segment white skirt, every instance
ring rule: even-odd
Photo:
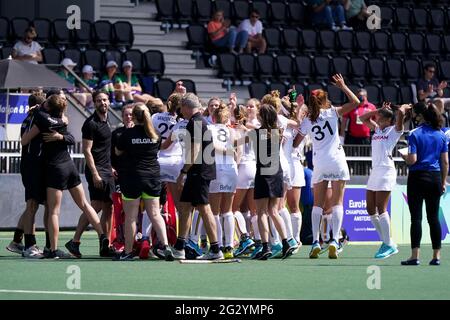
[[[256,162],[250,161],[246,162],[241,162],[238,167],[238,172],[237,189],[243,189],[247,190],[249,189],[253,189],[255,185],[256,166]]]
[[[183,159],[178,157],[162,157],[157,159],[160,165],[160,173],[161,181],[164,182],[169,182],[176,183],[177,180],[181,170],[184,166]]]
[[[236,167],[227,165],[224,166],[216,164],[216,179],[211,181],[209,189],[210,193],[234,193],[236,189],[237,185],[238,177],[238,172]]]
[[[304,168],[300,161],[300,159],[292,158],[291,167],[290,165],[291,185],[293,187],[301,187],[305,186]]]
[[[314,168],[312,176],[312,183],[315,184],[324,181],[337,181],[341,180],[346,181],[350,180],[350,175],[347,163],[345,157],[341,157],[330,159],[325,163],[321,164],[321,163],[314,164]]]
[[[397,172],[395,168],[391,167],[376,167],[371,169],[372,170],[367,183],[367,190],[374,191],[392,191],[396,184]]]

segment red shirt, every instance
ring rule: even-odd
[[[359,119],[359,117],[366,113],[370,111],[376,110],[376,107],[372,103],[368,102],[367,103],[363,103],[359,105],[356,109],[354,109],[348,113],[347,113],[342,117],[349,119],[348,132],[350,136],[358,138],[370,138],[370,128],[363,124]]]

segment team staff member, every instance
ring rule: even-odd
[[[102,211],[101,219],[102,227],[108,237],[110,235],[112,224],[112,193],[115,191],[113,173],[111,165],[111,139],[112,133],[107,118],[108,110],[110,106],[110,102],[107,94],[103,92],[98,91],[93,94],[93,99],[95,107],[95,111],[93,115],[86,119],[82,128],[82,141],[83,151],[86,161],[85,172],[91,203],[96,212]],[[89,222],[85,216],[81,215],[77,227],[75,234],[73,239],[66,243],[66,247],[76,258],[81,258],[81,253],[79,249],[81,236],[88,226]],[[108,256],[112,256],[114,252],[111,248],[111,252],[105,254]]]
[[[411,216],[411,227],[410,231],[412,254],[407,260],[401,262],[402,265],[419,265],[420,244],[422,233],[422,209],[424,200],[426,205],[427,218],[430,230],[433,252],[433,257],[429,264],[432,265],[440,265],[441,233],[441,227],[438,216],[439,214],[440,198],[446,189],[446,180],[449,166],[447,141],[444,133],[440,130],[442,125],[442,119],[436,107],[432,104],[427,104],[423,102],[419,102],[413,106],[412,113],[413,118],[419,125],[416,129],[412,130],[408,138],[409,148],[407,155],[401,155],[409,166],[409,172],[407,186],[408,204]]]
[[[42,118],[36,121],[31,130],[22,136],[22,145],[26,145],[35,137],[40,133],[48,133],[42,151],[45,162],[45,174],[47,190],[47,199],[49,214],[48,228],[50,236],[51,248],[50,252],[46,258],[67,258],[71,256],[58,249],[59,223],[59,217],[61,204],[62,200],[63,190],[69,190],[70,194],[77,205],[83,212],[98,233],[100,244],[100,255],[104,254],[105,250],[108,250],[109,242],[107,238],[104,234],[99,219],[91,205],[86,200],[78,171],[73,162],[67,149],[67,145],[74,144],[74,137],[67,132],[67,125],[60,126],[56,126],[54,121],[50,120],[48,114],[37,112],[36,117]],[[49,110],[49,114],[53,117],[61,118],[67,106],[66,99],[58,95],[52,95],[47,101]]]
[[[216,178],[216,172],[214,160],[209,159],[205,159],[206,156],[214,158],[211,135],[208,130],[207,123],[199,111],[201,105],[198,97],[191,93],[187,93],[182,99],[181,104],[181,110],[184,119],[189,120],[185,130],[190,136],[190,146],[186,140],[189,152],[185,163],[177,180],[178,189],[182,189],[179,206],[179,234],[177,240],[173,249],[174,255],[177,259],[185,259],[185,253],[184,248],[186,239],[190,230],[192,207],[196,207],[201,215],[210,243],[210,250],[205,254],[196,258],[201,259],[224,259],[223,253],[220,250],[218,243],[215,220],[208,201],[210,181]],[[208,132],[210,139],[203,139]],[[206,150],[212,150],[211,154],[207,154]],[[183,187],[183,181],[186,177],[186,180]]]
[[[117,260],[133,260],[133,245],[136,232],[136,224],[138,216],[141,199],[144,201],[146,211],[152,223],[152,227],[155,231],[164,248],[163,253],[166,261],[173,261],[174,257],[168,245],[165,222],[160,214],[159,207],[159,198],[161,191],[160,168],[157,157],[161,141],[160,137],[152,124],[151,116],[147,107],[142,103],[138,103],[133,109],[133,121],[135,125],[131,128],[126,129],[119,139],[116,148],[115,153],[119,156],[124,155],[121,182],[121,187],[125,217],[125,248]]]

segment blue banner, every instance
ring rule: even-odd
[[[10,94],[9,97],[9,107],[8,105],[9,111],[7,124],[21,124],[26,117],[29,109],[28,100],[29,94]],[[6,115],[8,112],[6,104],[7,102],[7,93],[0,93],[0,123],[5,123]]]

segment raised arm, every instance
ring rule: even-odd
[[[404,121],[406,112],[412,108],[412,106],[408,104],[404,104],[400,106],[397,111],[397,116],[396,121],[395,128],[397,132],[403,132],[404,130]]]
[[[341,74],[337,74],[332,77],[334,82],[333,84],[342,90],[349,100],[349,102],[340,107],[336,107],[336,111],[340,117],[341,116],[349,112],[354,109],[360,104],[360,100],[358,98],[348,87],[345,83],[345,82]]]

